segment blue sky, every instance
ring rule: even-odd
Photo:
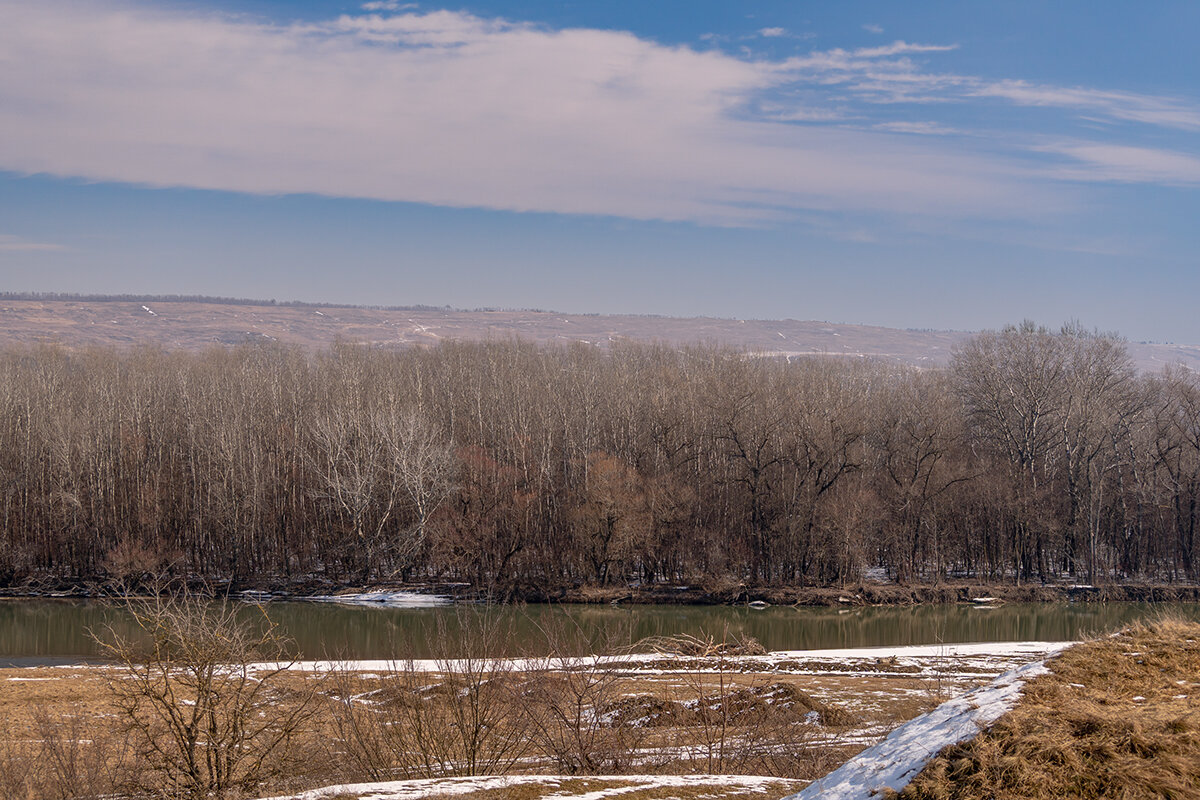
[[[1029,317],[1053,326],[1068,319],[1140,339],[1199,343],[1200,65],[1191,41],[1200,27],[1200,3],[489,2],[460,5],[262,0],[0,0],[0,288],[18,291],[177,293],[359,303],[544,308],[563,311],[815,319],[927,328],[981,329]]]

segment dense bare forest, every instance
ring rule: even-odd
[[[934,582],[953,575],[1002,582],[1196,581],[1200,492],[1200,379],[1184,369],[1139,376],[1120,341],[1070,326],[1056,333],[1026,324],[977,336],[957,352],[949,370],[927,371],[861,361],[760,359],[713,346],[682,349],[627,344],[602,352],[590,347],[541,348],[521,342],[455,343],[391,353],[345,344],[317,356],[273,345],[197,353],[13,348],[0,355],[0,585],[43,579],[128,581],[159,574],[265,585],[313,576],[344,582],[429,579],[464,581],[497,597],[538,596],[569,586],[737,581],[753,585],[842,585],[880,567],[902,582]]]

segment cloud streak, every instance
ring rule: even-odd
[[[1071,142],[1042,146],[1045,152],[1060,154],[1075,162],[1060,169],[1061,176],[1073,180],[1148,183],[1188,187],[1200,185],[1200,158],[1188,154],[1162,149],[1092,142]]]
[[[902,133],[924,135],[936,135],[941,136],[963,134],[962,130],[945,126],[935,122],[927,121],[893,121],[875,124],[876,129]]]
[[[1077,88],[1041,86],[1018,80],[1008,80],[985,84],[979,84],[969,92],[977,97],[997,97],[1025,106],[1066,108],[1099,114],[1115,119],[1184,130],[1200,130],[1200,109],[1173,99],[1139,95],[1130,93]]]
[[[1177,130],[1200,130],[1200,108],[1193,102],[1173,98],[1080,87],[1061,87],[1014,79],[991,80],[969,75],[928,71],[910,56],[946,52],[958,49],[958,45],[927,45],[898,41],[889,45],[851,50],[835,49],[815,52],[788,60],[780,68],[804,74],[810,82],[851,92],[867,102],[888,103],[971,102],[983,99],[1000,99],[1017,106],[1045,108],[1090,115],[1113,121],[1131,122]]]
[[[57,244],[31,241],[11,234],[0,234],[0,252],[25,252],[48,251],[61,251],[67,249],[65,246]]]

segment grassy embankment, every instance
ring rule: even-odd
[[[1049,663],[1052,672],[1029,682],[1019,705],[978,738],[944,750],[899,796],[904,800],[983,800],[987,798],[1042,800],[1049,798],[1119,798],[1123,800],[1200,798],[1200,624],[1173,619],[1133,625],[1118,634],[1071,648]]]

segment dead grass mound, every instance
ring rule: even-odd
[[[1171,619],[1134,625],[1117,635],[1074,647],[1049,663],[1052,672],[1028,683],[1019,706],[974,740],[944,749],[899,796],[905,800],[961,800],[991,798],[1119,798],[1123,800],[1200,798],[1200,624]]]
[[[763,645],[752,637],[735,633],[731,634],[727,632],[724,640],[718,641],[712,636],[697,637],[688,634],[648,637],[637,643],[634,649],[648,649],[652,652],[664,654],[695,657],[734,656],[752,656],[765,655],[767,651]]]
[[[637,727],[664,728],[693,724],[697,714],[682,703],[652,695],[642,694],[622,698],[610,704],[606,710],[613,726],[633,725]]]
[[[721,719],[732,725],[759,724],[770,715],[789,724],[805,721],[814,721],[825,727],[844,728],[857,723],[858,719],[848,711],[825,704],[791,684],[777,682],[766,685],[737,688],[722,696],[706,698],[702,704],[682,702],[648,694],[640,694],[623,697],[605,707],[605,717],[613,726],[628,725],[649,728],[678,728],[712,723]]]
[[[815,713],[822,725],[829,727],[846,727],[856,724],[861,721],[847,710],[825,704],[792,684],[778,682],[762,687],[749,690],[766,702],[779,709],[787,709],[798,715],[803,716]]]

